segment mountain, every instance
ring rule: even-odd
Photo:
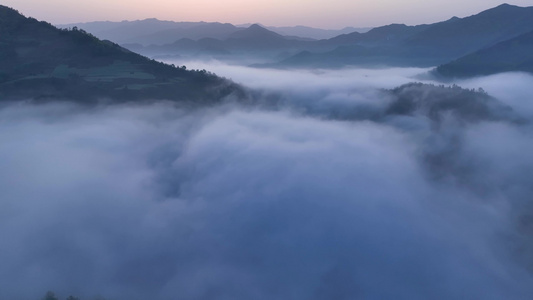
[[[150,19],[140,21],[128,22],[109,28],[109,24],[92,24],[97,27],[108,26],[108,32],[121,33],[126,41],[125,27],[134,28],[142,23],[153,30],[166,26],[175,26],[146,34],[141,29],[137,31],[144,34],[126,38],[130,43],[124,46],[133,51],[153,57],[181,57],[182,60],[212,58],[235,63],[254,63],[254,66],[309,68],[307,67],[336,68],[352,65],[377,66],[406,66],[429,67],[444,64],[469,54],[524,34],[533,30],[533,7],[521,7],[504,4],[465,18],[454,17],[438,23],[409,26],[402,24],[392,24],[374,28],[366,32],[352,32],[321,40],[312,40],[279,34],[280,28],[271,30],[257,24],[244,28],[236,27],[230,24],[210,23],[171,23]],[[287,27],[286,30],[311,30],[306,27]],[[171,42],[159,44],[166,40]]]
[[[498,43],[495,45],[475,52],[471,54],[467,55],[447,64],[442,65],[436,68],[436,74],[445,77],[453,77],[460,78],[487,75],[503,72],[516,71],[528,72],[533,74],[533,31],[532,31],[514,38]]]
[[[414,35],[423,31],[429,27],[429,25],[408,26],[404,24],[392,24],[374,28],[364,33],[355,32],[348,34],[343,34],[323,42],[336,45],[355,44],[371,46],[384,45],[389,45],[401,42]]]
[[[61,30],[48,23],[25,17],[11,8],[0,6],[0,87],[0,100],[31,99],[41,100],[54,99],[68,99],[78,101],[95,101],[99,99],[108,99],[124,101],[139,99],[164,99],[180,101],[186,100],[207,102],[214,101],[231,93],[239,91],[239,87],[231,82],[204,71],[187,71],[184,67],[179,68],[154,61],[125,49],[109,41],[103,41],[81,30]]]
[[[385,111],[385,116],[396,115],[421,115],[436,123],[440,123],[452,117],[461,122],[476,123],[482,121],[500,121],[521,122],[525,121],[514,112],[512,108],[489,95],[481,88],[477,90],[471,89],[464,89],[456,85],[449,86],[418,83],[409,83],[387,91],[391,97],[391,101]]]
[[[229,35],[244,28],[249,27],[254,24],[240,25],[235,25],[227,23],[209,22],[183,22],[165,21],[153,18],[144,20],[113,22],[105,21],[66,24],[58,25],[59,28],[66,29],[76,27],[84,30],[102,39],[107,39],[120,44],[139,44],[146,46],[154,44],[158,45],[169,44],[181,39],[186,38],[196,40],[204,38],[213,38],[223,40],[229,37]],[[342,34],[346,34],[354,32],[366,32],[372,28],[360,28],[348,27],[338,30],[334,30],[322,29],[304,26],[288,26],[284,27],[266,26],[260,25],[271,31],[294,39],[313,40],[328,39]]]
[[[507,4],[503,4],[496,7],[466,18],[454,18],[448,21],[434,24],[422,32],[414,36],[406,43],[408,47],[416,49],[421,53],[427,51],[431,51],[439,55],[456,58],[528,32],[533,30],[533,7],[520,7]]]
[[[372,29],[370,28],[361,28],[347,27],[339,30],[315,28],[306,26],[296,26],[288,27],[290,26],[283,27],[267,26],[266,28],[281,35],[286,36],[290,36],[320,40],[325,39],[329,39],[343,34],[347,34],[355,32],[363,33]]]
[[[186,22],[180,23],[169,21],[162,21],[154,18],[142,20],[117,22],[103,21],[59,25],[56,27],[63,29],[67,29],[76,27],[94,35],[99,38],[109,40],[119,44],[131,42],[133,40],[137,40],[137,42],[142,43],[143,41],[137,38],[143,36],[170,29],[181,28],[187,28],[196,24],[187,24]]]
[[[210,38],[225,39],[232,33],[241,29],[231,24],[214,22],[182,22],[164,21],[152,18],[143,20],[115,22],[94,22],[59,25],[59,27],[64,29],[76,27],[84,30],[102,39],[106,39],[121,44],[128,44],[137,43],[145,46],[153,44],[161,45],[171,43],[183,38],[187,38],[197,40],[203,38]]]
[[[224,39],[228,37],[233,33],[241,29],[229,23],[206,23],[202,22],[193,26],[185,28],[175,28],[163,30],[148,34],[129,38],[123,43],[129,43],[131,42],[140,43],[144,45],[161,45],[170,43],[180,39],[187,39],[198,40],[204,38]]]
[[[145,47],[138,44],[129,44],[124,46],[133,51],[152,57],[165,57],[178,55],[182,57],[202,58],[209,57],[229,61],[233,60],[238,61],[249,58],[254,58],[260,60],[267,60],[280,57],[281,53],[286,52],[290,52],[295,53],[309,47],[316,48],[318,44],[313,44],[313,41],[308,41],[290,37],[283,36],[267,29],[257,24],[253,24],[247,28],[242,28],[231,34],[225,39],[204,38],[199,40],[185,39],[180,39],[170,44],[162,45],[152,45]]]
[[[274,40],[280,40],[284,39],[283,36],[267,29],[257,24],[253,24],[247,28],[242,29],[230,35],[228,38],[233,39],[250,39],[259,40],[263,39]]]
[[[58,27],[64,29],[76,27],[84,30],[102,39],[110,40],[119,44],[140,44],[144,46],[169,44],[181,39],[186,38],[196,40],[204,38],[212,38],[222,40],[226,39],[231,34],[244,28],[249,27],[254,24],[240,25],[235,25],[227,23],[209,22],[181,22],[165,21],[153,18],[149,19],[133,21],[111,22],[107,21],[99,22],[75,23],[58,25]],[[354,32],[366,32],[372,28],[361,28],[347,27],[339,30],[329,29],[323,29],[304,26],[289,26],[281,27],[260,25],[275,33],[295,39],[312,40],[328,39],[342,34],[346,34]]]
[[[428,67],[445,63],[478,50],[483,49],[533,30],[533,7],[521,7],[504,4],[469,17],[463,18],[454,17],[445,21],[432,24],[413,26],[408,26],[401,24],[393,24],[375,28],[365,33],[353,33],[318,42],[322,44],[339,47],[337,49],[322,51],[317,51],[311,48],[306,51],[287,58],[277,63],[267,65],[273,67],[343,67],[347,65],[384,65]]]
[[[232,48],[262,50],[276,48],[274,49],[289,47],[299,42],[299,41],[286,37],[262,27],[258,24],[254,24],[249,27],[231,34],[225,42],[228,48]]]

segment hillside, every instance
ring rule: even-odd
[[[194,26],[183,28],[175,28],[158,31],[157,32],[139,36],[131,37],[124,42],[127,43],[140,43],[146,45],[162,45],[170,43],[180,39],[188,39],[197,40],[205,38],[223,39],[241,29],[227,23],[206,23],[202,22],[194,25]]]
[[[504,4],[499,6],[465,18],[454,17],[445,21],[427,25],[409,26],[401,24],[393,24],[375,28],[365,33],[354,33],[343,35],[324,41],[316,42],[333,46],[337,45],[337,49],[325,51],[318,51],[308,48],[311,53],[297,54],[278,63],[268,65],[275,67],[343,67],[349,65],[374,65],[413,66],[428,67],[445,63],[478,50],[483,49],[533,30],[533,7],[521,7]]]
[[[124,46],[133,51],[152,57],[178,56],[192,58],[214,58],[229,61],[233,60],[238,61],[247,57],[253,57],[259,60],[267,60],[272,57],[277,57],[281,52],[291,51],[295,53],[306,48],[316,48],[319,44],[310,41],[292,37],[286,37],[265,28],[257,24],[254,24],[246,28],[241,28],[229,35],[226,39],[204,38],[197,40],[185,38],[181,39],[169,44],[144,46],[137,44],[125,44]]]
[[[355,44],[371,46],[384,45],[391,45],[399,43],[416,34],[426,29],[430,26],[428,25],[408,26],[404,24],[392,24],[374,28],[364,33],[355,32],[338,36],[324,41],[324,43],[336,45]]]
[[[235,25],[227,23],[207,22],[185,22],[165,21],[152,18],[143,20],[114,22],[104,21],[66,24],[58,25],[58,27],[63,29],[77,27],[82,29],[92,34],[101,39],[107,39],[120,44],[137,43],[147,46],[153,44],[168,44],[183,38],[187,38],[196,40],[204,38],[208,38],[225,39],[230,34],[243,28],[246,28],[254,24],[243,24]],[[291,36],[311,40],[328,39],[342,34],[346,34],[354,32],[367,32],[372,28],[360,28],[348,27],[341,29],[323,29],[304,26],[287,26],[283,27],[269,26],[262,26],[270,30],[284,36]]]
[[[154,61],[129,51],[109,41],[102,41],[81,30],[61,30],[45,22],[40,22],[32,18],[27,18],[10,8],[0,5],[0,64],[2,68],[0,72],[0,100],[19,99],[70,99],[90,101],[104,98],[124,101],[138,99],[155,99],[212,101],[238,90],[235,84],[204,71],[188,71],[184,68],[178,68]]]
[[[436,68],[436,74],[446,77],[455,77],[459,78],[493,74],[502,72],[515,71],[520,71],[533,73],[533,31],[517,37],[497,44],[491,47],[480,50],[451,62],[440,66]]]
[[[137,43],[146,46],[154,44],[159,45],[168,44],[180,39],[187,38],[197,40],[203,38],[216,38],[223,39],[232,33],[242,29],[228,23],[206,22],[182,22],[164,21],[153,18],[143,20],[115,22],[98,22],[78,23],[59,25],[60,28],[65,29],[76,27],[84,30],[94,35],[99,38],[112,41],[121,45],[124,44]]]
[[[407,46],[414,48],[421,48],[418,50],[430,51],[443,56],[454,57],[456,58],[497,43],[517,36],[533,30],[533,7],[521,7],[505,4],[496,7],[466,18],[454,18],[446,22],[434,24],[425,30],[409,39]]]
[[[268,29],[282,35],[287,36],[295,36],[303,38],[308,38],[318,40],[325,39],[329,39],[340,35],[347,34],[355,32],[361,32],[359,33],[367,32],[373,28],[360,28],[348,27],[341,29],[336,30],[332,29],[323,29],[304,26],[280,27],[268,26],[267,29]]]

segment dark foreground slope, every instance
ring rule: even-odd
[[[512,71],[519,71],[533,73],[533,31],[515,38],[499,43],[491,47],[477,51],[447,64],[441,65],[436,69],[436,73],[441,76],[453,78],[460,78],[487,75]]]
[[[0,5],[0,100],[29,99],[45,100],[50,99],[74,99],[78,101],[91,101],[101,99],[125,100],[150,99],[187,100],[209,102],[239,91],[239,87],[225,79],[220,78],[205,71],[189,71],[184,68],[178,68],[154,61],[129,51],[109,41],[102,41],[81,30],[60,30],[45,22],[40,22],[32,18],[26,18],[14,10]]]

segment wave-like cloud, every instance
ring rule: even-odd
[[[219,67],[224,76],[242,72],[238,80],[277,95],[276,106],[269,109],[231,105],[191,110],[165,103],[84,108],[62,103],[8,105],[0,109],[0,223],[0,298],[38,299],[49,289],[64,297],[73,294],[85,299],[101,295],[110,299],[525,299],[532,294],[530,205],[533,143],[529,115],[518,110],[500,115],[497,110],[487,110],[488,117],[469,119],[455,113],[460,107],[442,111],[437,121],[422,110],[406,114],[386,113],[397,96],[381,90],[412,81],[414,70],[346,71],[319,74],[282,71],[255,71]],[[340,116],[336,113],[355,108],[366,107],[372,114]],[[503,100],[480,104],[516,107],[510,95]],[[483,82],[493,82],[493,77],[468,83],[498,95]],[[514,74],[529,83],[532,78]]]

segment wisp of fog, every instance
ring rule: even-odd
[[[419,109],[409,114],[394,114],[389,110],[396,97],[384,91],[415,80],[425,69],[402,69],[315,71],[266,70],[211,64],[208,69],[260,91],[265,98],[277,94],[276,106],[245,106],[230,104],[188,110],[172,103],[104,105],[89,108],[60,102],[36,105],[27,103],[5,105],[0,110],[0,288],[0,299],[39,299],[48,289],[63,297],[74,294],[85,300],[100,296],[110,299],[324,299],[529,299],[533,293],[532,184],[533,173],[532,76],[518,73],[498,75],[459,82],[462,87],[482,88],[495,98],[494,102],[482,102],[483,114],[459,114],[462,102],[435,116],[432,110]]]

